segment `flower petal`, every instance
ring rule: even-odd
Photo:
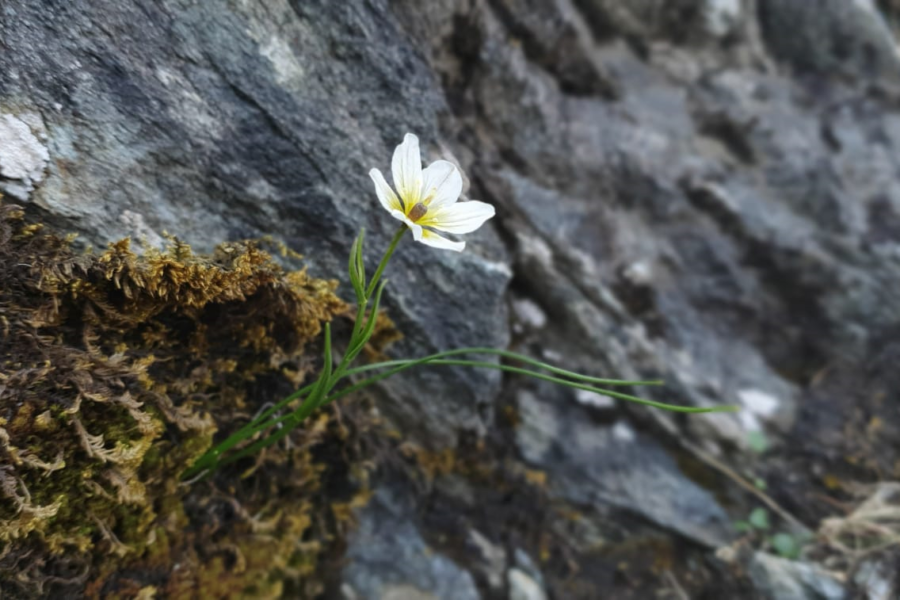
[[[412,221],[400,210],[392,210],[391,215],[404,223],[410,228],[416,241],[421,241],[423,234],[423,230],[421,226]]]
[[[418,224],[451,233],[460,234],[470,233],[477,229],[487,220],[495,215],[495,210],[492,205],[477,201],[467,201],[429,210],[423,218],[419,220]]]
[[[445,160],[438,160],[429,165],[423,172],[423,182],[421,196],[421,201],[427,206],[434,208],[455,203],[462,192],[463,182],[460,172],[453,163]]]
[[[421,239],[416,240],[424,244],[432,247],[460,252],[465,248],[465,242],[455,242],[441,236],[429,230],[422,230],[422,234]]]
[[[403,207],[396,195],[386,181],[383,175],[379,169],[374,168],[370,170],[369,174],[375,184],[375,190],[379,200],[383,207],[388,211],[397,210],[402,211]]]
[[[422,163],[419,148],[419,141],[415,135],[407,133],[403,141],[395,150],[392,160],[392,172],[394,185],[404,205],[404,209],[408,210],[419,201],[422,185]]]

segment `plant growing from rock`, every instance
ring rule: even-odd
[[[284,438],[316,410],[346,395],[363,389],[408,369],[423,366],[458,366],[493,369],[531,377],[577,389],[666,410],[687,413],[699,413],[734,410],[732,406],[697,408],[662,403],[607,389],[607,387],[650,386],[661,385],[662,381],[630,381],[594,377],[573,372],[512,352],[494,348],[472,347],[450,350],[415,359],[392,360],[356,367],[351,366],[373,335],[378,319],[379,309],[387,280],[382,277],[389,261],[407,231],[411,231],[415,241],[435,248],[461,252],[466,243],[448,239],[437,233],[466,234],[476,230],[496,213],[488,203],[474,201],[458,202],[463,186],[461,174],[455,165],[445,160],[437,160],[423,170],[417,136],[408,133],[394,152],[392,163],[393,189],[377,168],[370,171],[378,199],[389,215],[402,222],[371,278],[367,278],[363,258],[364,230],[360,232],[351,246],[348,266],[349,278],[357,300],[356,317],[350,339],[340,360],[334,361],[330,324],[324,324],[323,365],[316,380],[273,405],[205,453],[183,476],[188,479],[202,477],[215,469],[254,454]],[[472,356],[495,356],[524,366],[464,358]],[[340,386],[344,379],[368,373],[375,373],[359,381]]]

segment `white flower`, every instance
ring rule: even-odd
[[[395,150],[392,161],[392,174],[396,192],[389,186],[379,169],[372,169],[369,173],[375,184],[376,193],[382,205],[395,218],[403,222],[412,230],[415,240],[436,248],[463,251],[465,242],[455,242],[437,234],[431,229],[457,234],[463,234],[475,231],[488,219],[495,215],[494,207],[484,202],[472,201],[457,203],[463,185],[461,173],[453,164],[445,160],[437,160],[423,170],[418,139],[415,135],[407,133],[403,141]]]

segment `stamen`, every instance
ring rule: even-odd
[[[424,204],[420,202],[412,207],[407,216],[411,221],[416,222],[422,218],[427,212],[429,208]]]

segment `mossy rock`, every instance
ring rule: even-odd
[[[209,447],[217,431],[233,431],[270,401],[287,395],[316,367],[317,341],[324,322],[347,316],[347,306],[335,293],[336,283],[315,279],[305,271],[285,271],[255,242],[221,244],[211,256],[200,256],[173,238],[165,251],[132,252],[129,240],[122,240],[101,253],[73,251],[69,241],[27,222],[20,207],[0,203],[0,470],[0,589],[13,597],[54,596],[199,598],[309,596],[322,586],[318,564],[338,544],[351,511],[335,510],[365,499],[366,474],[358,441],[371,423],[363,406],[352,407],[338,419],[334,408],[320,412],[283,444],[217,473],[211,480],[185,485],[179,475]]]

